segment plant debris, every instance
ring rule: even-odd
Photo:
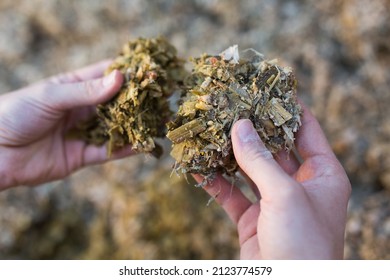
[[[172,115],[169,105],[168,99],[177,88],[181,85],[186,73],[184,69],[184,61],[177,57],[175,48],[164,39],[160,38],[146,39],[142,38],[126,43],[123,47],[122,53],[118,56],[105,72],[105,76],[115,69],[120,70],[124,75],[124,82],[118,94],[107,103],[98,106],[96,117],[78,126],[77,130],[86,141],[98,145],[108,142],[108,155],[111,156],[112,152],[126,145],[131,143],[133,151],[151,153],[157,157],[161,156],[162,148],[154,141],[154,137],[166,137],[165,124]]]
[[[227,49],[219,55],[211,55],[205,54],[198,58],[192,59],[194,66],[192,73],[186,80],[185,85],[187,90],[174,120],[168,123],[168,132],[167,137],[173,142],[171,155],[176,161],[175,169],[184,173],[195,173],[204,175],[206,180],[211,179],[218,171],[233,177],[238,167],[232,150],[231,131],[234,122],[240,119],[247,118],[252,121],[256,130],[266,146],[273,154],[283,149],[290,151],[294,144],[294,133],[298,131],[301,124],[300,119],[301,109],[297,101],[296,90],[297,82],[291,68],[278,66],[276,60],[266,60],[263,55],[251,49],[245,52],[253,54],[247,59],[240,58],[237,45]]]

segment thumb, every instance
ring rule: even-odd
[[[41,96],[36,96],[46,104],[55,109],[62,110],[67,110],[83,106],[95,105],[106,102],[114,96],[120,90],[123,80],[123,76],[118,70],[114,70],[109,75],[102,78],[75,83],[59,84],[44,84],[45,89],[41,91]]]
[[[236,122],[233,127],[232,134],[233,151],[238,164],[245,173],[251,178],[258,188],[261,194],[262,198],[271,199],[278,197],[287,191],[298,185],[278,164],[274,159],[270,151],[265,146],[258,135],[250,120],[244,119]]]

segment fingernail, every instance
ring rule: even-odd
[[[112,71],[109,75],[103,78],[103,86],[107,87],[112,85],[113,83],[114,85],[115,79],[115,71]]]
[[[252,142],[257,142],[259,141],[259,137],[256,131],[253,126],[252,122],[250,120],[246,119],[247,120],[241,120],[238,125],[237,130],[238,136],[241,142],[245,143]]]

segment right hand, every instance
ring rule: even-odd
[[[343,259],[344,236],[346,220],[347,205],[351,190],[351,185],[344,170],[332,151],[317,121],[308,109],[304,108],[303,123],[297,135],[296,146],[299,153],[303,160],[301,165],[291,153],[289,161],[285,159],[287,155],[281,155],[275,159],[262,142],[249,120],[240,120],[233,126],[232,137],[234,153],[241,170],[251,179],[252,186],[259,199],[252,204],[236,186],[232,188],[232,184],[219,175],[210,185],[204,188],[223,208],[237,226],[242,259]],[[202,177],[195,175],[198,182],[202,181]]]

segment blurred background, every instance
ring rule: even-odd
[[[19,0],[0,0],[0,93],[11,91],[48,76],[78,68],[109,57],[115,57],[124,42],[139,37],[166,36],[183,57],[197,56],[204,52],[218,53],[234,43],[242,49],[253,48],[294,68],[299,81],[299,95],[319,119],[335,152],[347,171],[354,187],[349,207],[345,254],[346,259],[390,259],[390,116],[389,112],[390,100],[390,2],[386,0],[344,0],[312,1],[288,0],[240,1],[194,0],[190,1],[100,0],[77,0],[70,1],[48,0],[25,1]],[[171,174],[172,161],[167,150],[162,160],[140,155],[103,165],[84,169],[61,181],[43,185],[33,189],[22,187],[0,193],[0,259],[219,259],[238,258],[238,242],[234,226],[215,203],[208,204],[209,197],[192,183]],[[169,143],[162,141],[168,149]]]

